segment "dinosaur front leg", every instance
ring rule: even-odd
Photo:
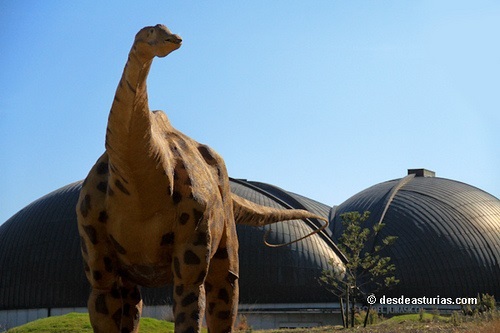
[[[210,263],[210,268],[205,283],[207,303],[207,325],[210,333],[226,333],[231,332],[235,322],[237,311],[239,291],[238,280],[238,272],[233,271],[234,267],[238,267],[238,263],[231,263],[231,260],[237,260],[237,256],[233,256],[227,253],[231,250],[227,248],[221,243],[220,247],[214,255]]]
[[[94,332],[107,332],[112,333],[133,332],[137,332],[142,305],[141,296],[138,287],[134,284],[129,283],[120,277],[116,271],[117,267],[113,256],[108,247],[104,246],[98,249],[97,245],[105,244],[105,238],[98,236],[105,233],[99,233],[95,232],[96,236],[91,237],[89,240],[82,236],[81,241],[82,251],[86,276],[92,287],[92,290],[88,300],[88,308],[90,319]]]
[[[175,320],[175,332],[182,332],[191,333],[200,332],[205,306],[205,292],[203,283],[207,272],[207,252],[206,245],[194,247],[190,245],[179,250],[174,254],[172,267],[174,274],[174,304],[173,309]]]
[[[143,303],[138,285],[125,283],[120,289],[122,300],[121,325],[121,332],[126,332],[137,333],[139,329],[139,321],[141,316]],[[117,318],[119,313],[116,313]]]
[[[115,284],[111,289],[103,289],[93,288],[88,301],[88,307],[90,319],[94,332],[101,332],[118,333],[127,332],[134,333],[138,332],[139,326],[139,321],[142,310],[142,302],[140,292],[137,286],[125,286],[119,287]]]

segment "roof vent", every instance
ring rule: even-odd
[[[433,171],[421,168],[417,169],[408,169],[408,175],[414,174],[417,177],[435,177],[435,172]]]

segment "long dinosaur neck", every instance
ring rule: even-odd
[[[108,125],[106,135],[106,147],[111,163],[116,167],[121,169],[125,172],[136,169],[141,167],[141,157],[147,154],[150,135],[151,124],[146,85],[146,80],[152,63],[152,59],[144,59],[139,56],[134,45],[131,50],[115,95],[108,120]]]

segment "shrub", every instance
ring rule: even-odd
[[[238,318],[238,322],[235,328],[237,332],[238,331],[241,332],[245,332],[249,333],[253,331],[252,327],[248,324],[248,322],[247,317],[243,315],[239,315]]]
[[[494,296],[487,294],[482,294],[480,298],[479,305],[479,311],[482,312],[489,312],[495,309],[496,308],[496,304]]]
[[[435,322],[439,321],[439,317],[440,313],[438,309],[436,308],[434,308],[431,313],[432,313],[432,321]]]
[[[368,316],[367,325],[371,325],[376,324],[380,321],[379,315],[376,309],[375,308],[371,308]],[[355,313],[355,325],[364,325],[364,321],[366,316],[366,311],[363,310]]]
[[[425,310],[422,308],[420,308],[419,311],[419,321],[422,322],[424,321]]]
[[[453,311],[450,318],[450,322],[455,326],[460,326],[460,325],[462,321],[462,317],[459,312],[455,311]]]

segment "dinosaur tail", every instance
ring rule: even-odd
[[[277,245],[269,244],[266,239],[270,231],[269,229],[264,236],[264,241],[267,246],[274,247],[279,247],[291,244],[297,242],[322,231],[328,226],[328,220],[324,217],[318,215],[305,210],[297,209],[278,209],[256,204],[237,195],[232,193],[233,210],[236,224],[239,224],[253,226],[263,226],[282,221],[308,219],[316,219],[324,221],[324,225],[310,233],[291,242]]]

